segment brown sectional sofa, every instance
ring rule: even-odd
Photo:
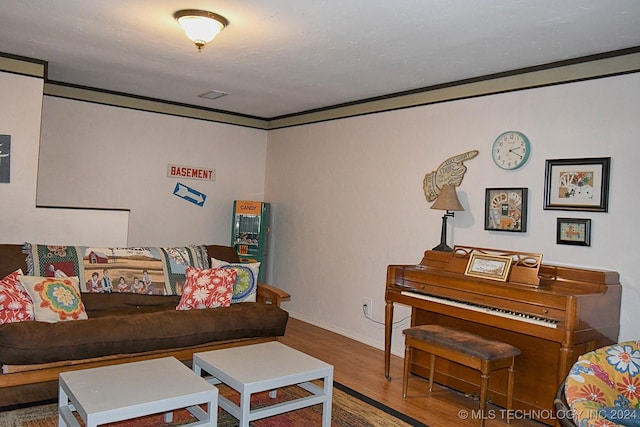
[[[290,298],[286,292],[265,284],[259,284],[257,302],[243,302],[220,308],[180,311],[174,310],[181,297],[175,296],[124,294],[81,294],[89,319],[54,323],[31,321],[4,324],[0,326],[0,407],[50,399],[57,397],[57,379],[60,372],[172,355],[188,364],[195,352],[272,340],[284,334],[289,314],[280,307],[281,302]],[[0,279],[20,268],[27,273],[26,256],[22,251],[22,245],[0,244]],[[219,245],[207,245],[207,255],[228,262],[239,262],[237,254],[233,248]]]

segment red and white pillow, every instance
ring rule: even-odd
[[[175,310],[205,309],[204,308],[226,307],[230,305],[233,287],[237,274],[235,270],[231,269],[211,268],[213,269],[201,269],[190,266],[186,270],[186,278],[181,299]]]
[[[20,277],[24,273],[19,269],[0,280],[0,324],[24,321],[29,320],[34,320],[34,310],[32,300],[20,282]]]

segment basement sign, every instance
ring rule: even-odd
[[[167,169],[167,176],[173,178],[181,178],[201,180],[215,181],[216,169],[180,165],[168,164]]]

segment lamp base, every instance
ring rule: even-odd
[[[442,217],[441,239],[440,244],[432,249],[432,250],[448,252],[452,252],[452,248],[447,245],[446,243],[447,219],[449,216],[453,217],[455,213],[448,210]]]
[[[432,249],[432,250],[436,251],[451,252],[452,252],[453,249],[447,245],[443,243],[440,244]]]

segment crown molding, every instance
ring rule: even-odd
[[[0,71],[16,73],[45,79],[44,95],[165,114],[265,130],[270,130],[421,106],[450,101],[588,80],[632,73],[640,72],[640,47],[636,47],[563,61],[434,86],[307,111],[271,118],[263,118],[143,97],[47,80],[47,62],[0,53]]]
[[[291,115],[269,119],[269,129],[275,129],[349,117],[395,110],[475,97],[555,85],[632,73],[640,71],[640,48],[611,52],[611,56],[603,54],[502,73],[409,91],[330,107]]]
[[[120,93],[56,82],[46,82],[44,86],[44,95],[95,103],[157,113],[203,120],[266,130],[268,126],[268,120],[255,117],[236,114],[229,112],[170,102]]]
[[[0,53],[0,71],[23,75],[33,77],[42,78],[42,79],[46,78],[47,68],[47,63],[44,61],[28,58],[9,54]]]

